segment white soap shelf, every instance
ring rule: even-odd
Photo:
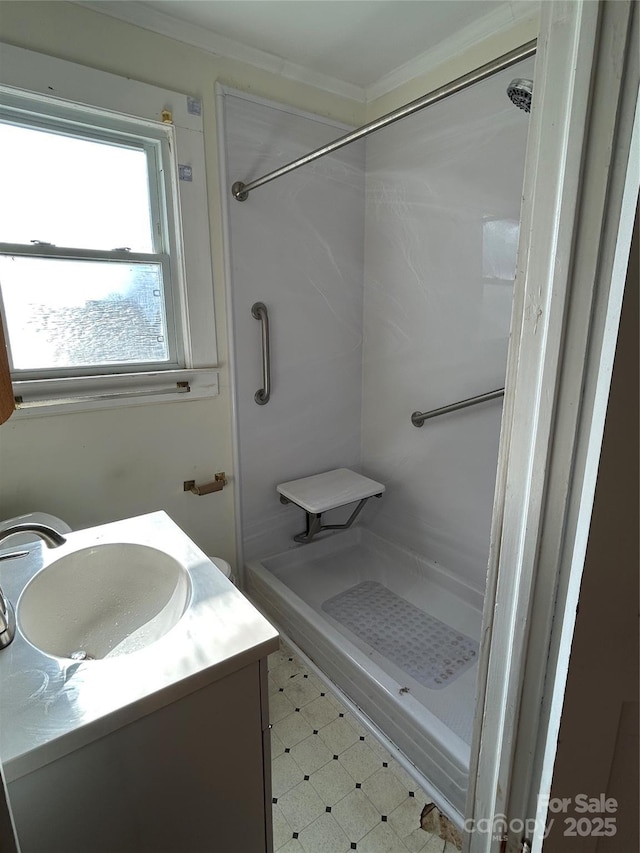
[[[319,531],[346,529],[351,526],[370,497],[380,498],[385,490],[385,485],[345,468],[340,468],[319,474],[279,484],[277,488],[282,504],[294,503],[306,512],[306,531],[293,537],[296,542],[308,544]],[[358,504],[345,524],[323,525],[321,519],[323,513],[358,501]]]

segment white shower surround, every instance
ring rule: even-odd
[[[292,536],[304,530],[304,514],[291,506],[280,505],[276,484],[341,467],[359,468],[362,368],[362,313],[364,252],[364,146],[354,146],[261,188],[243,204],[230,198],[230,185],[238,179],[246,182],[329,141],[344,132],[344,127],[239,93],[221,95],[226,157],[228,232],[230,247],[230,336],[233,343],[234,396],[239,469],[240,553],[247,559],[290,548]],[[253,394],[262,386],[260,325],[250,314],[254,301],[265,302],[270,318],[272,393],[268,405],[256,406]]]
[[[370,501],[359,520],[391,554],[395,544],[423,567],[425,583],[436,579],[458,595],[461,611],[473,600],[480,611],[485,582],[502,405],[496,401],[430,421],[420,430],[410,424],[411,411],[432,409],[504,385],[528,118],[507,101],[506,86],[513,76],[533,77],[533,60],[527,60],[412,117],[256,190],[245,203],[231,200],[227,189],[231,313],[230,327],[234,356],[241,554],[248,567],[246,582],[257,603],[364,708],[368,693],[376,696],[365,711],[396,743],[434,791],[434,799],[460,821],[464,810],[468,751],[464,739],[428,709],[428,701],[398,701],[398,678],[349,649],[333,625],[314,612],[303,579],[300,589],[270,569],[288,564],[306,574],[305,553],[291,539],[304,528],[304,514],[292,505],[281,507],[275,487],[279,482],[348,466],[386,484],[382,501]],[[236,179],[248,182],[342,135],[335,123],[227,90],[222,96],[228,188]],[[273,397],[268,405],[257,407],[252,397],[260,384],[260,328],[250,313],[252,303],[263,300],[271,312]],[[475,665],[465,676],[467,712],[473,716]],[[344,519],[347,511],[327,513],[327,523]]]
[[[366,178],[362,458],[363,471],[388,486],[384,500],[375,504],[364,521],[382,535],[427,556],[482,593],[485,584],[502,407],[500,399],[435,419],[416,429],[410,422],[411,412],[432,409],[503,387],[510,325],[528,116],[513,106],[504,93],[511,78],[533,76],[533,59],[529,59],[367,138]]]

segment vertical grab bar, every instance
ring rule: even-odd
[[[254,318],[261,321],[262,327],[262,363],[263,387],[257,391],[254,396],[255,402],[259,405],[264,405],[269,402],[271,390],[270,349],[269,322],[267,309],[263,302],[256,302],[251,309],[251,313]]]

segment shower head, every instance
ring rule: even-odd
[[[523,79],[517,78],[512,80],[507,89],[507,93],[512,102],[519,108],[528,113],[530,112],[533,87],[533,81],[528,79]]]

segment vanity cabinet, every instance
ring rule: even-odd
[[[0,759],[22,853],[272,853],[267,657],[279,647],[278,632],[218,568],[163,511],[68,533],[62,546],[45,550],[40,542],[28,543],[20,557],[0,561],[0,583],[9,601],[15,602],[17,629],[13,641],[0,651]],[[36,636],[28,631],[25,588],[58,589],[49,583],[65,565],[73,571],[72,613],[67,612],[68,596],[46,596]],[[63,648],[86,650],[81,659],[61,654],[53,640],[64,634]],[[164,596],[167,564],[178,581],[167,603]],[[176,620],[173,607],[177,593],[184,597],[184,609]],[[173,616],[168,625],[162,619],[168,608]],[[92,555],[102,555],[98,573]],[[123,642],[122,623],[128,626]]]
[[[227,674],[119,728],[10,782],[8,790],[22,853],[207,853],[272,853],[270,758],[266,657]]]

